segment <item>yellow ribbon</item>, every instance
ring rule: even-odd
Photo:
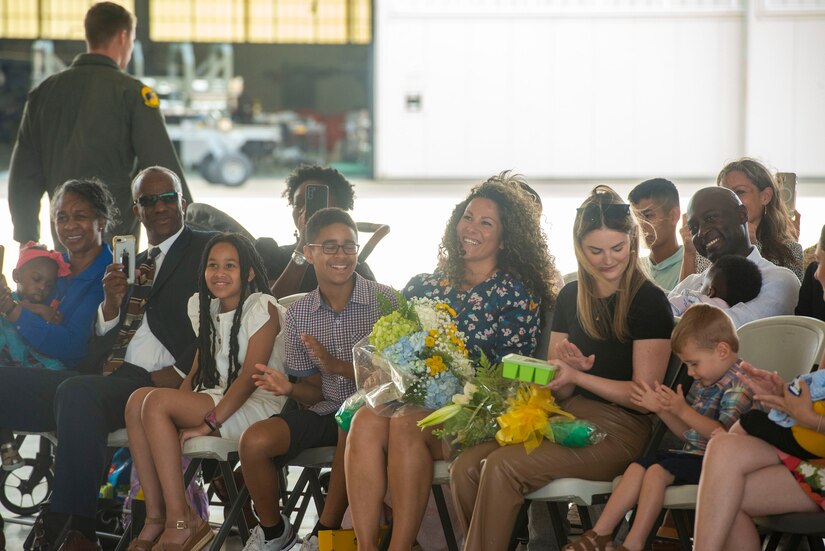
[[[500,446],[523,443],[528,454],[540,445],[545,435],[550,415],[561,415],[575,420],[573,415],[561,409],[556,403],[549,389],[535,385],[520,387],[515,396],[507,400],[510,404],[507,412],[497,418],[500,429],[496,434],[496,439]]]

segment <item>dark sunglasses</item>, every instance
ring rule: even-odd
[[[630,205],[617,203],[604,205],[595,202],[583,207],[577,208],[577,216],[581,216],[582,221],[589,224],[596,223],[600,223],[604,221],[605,225],[610,226],[618,225],[624,223],[630,212]]]
[[[134,203],[144,207],[147,207],[153,206],[160,200],[167,205],[178,201],[179,193],[175,191],[159,194],[147,195],[139,197]]]

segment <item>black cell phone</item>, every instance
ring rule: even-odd
[[[314,213],[328,206],[328,199],[329,189],[327,185],[321,184],[307,184],[305,191],[305,216],[304,220],[307,222]]]

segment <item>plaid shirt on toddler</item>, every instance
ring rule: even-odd
[[[710,386],[704,386],[698,381],[694,382],[686,399],[687,403],[695,410],[703,416],[719,421],[727,431],[738,419],[741,415],[752,408],[753,392],[741,382],[740,378],[744,373],[737,360],[725,373],[720,379]],[[687,451],[704,452],[709,440],[702,436],[694,429],[690,429],[683,434],[685,441],[683,449]]]

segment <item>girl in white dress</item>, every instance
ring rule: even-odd
[[[189,301],[189,315],[198,338],[198,352],[191,370],[179,389],[141,388],[131,395],[125,413],[131,451],[143,491],[146,508],[146,522],[140,534],[129,546],[129,551],[169,550],[196,551],[204,547],[214,536],[207,522],[199,518],[186,502],[181,467],[181,450],[184,442],[192,437],[208,435],[237,439],[248,425],[280,412],[284,400],[256,388],[252,376],[255,363],[263,363],[274,369],[283,370],[284,347],[281,329],[284,310],[270,293],[262,261],[249,240],[240,234],[223,234],[214,237],[206,247],[201,264],[199,290]]]

